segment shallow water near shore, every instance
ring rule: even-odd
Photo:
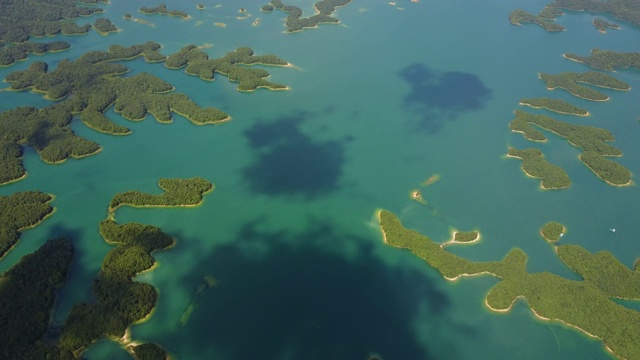
[[[559,90],[548,91],[536,74],[591,70],[587,66],[564,59],[562,53],[586,55],[594,48],[636,52],[640,29],[607,17],[623,27],[602,34],[591,24],[594,14],[572,12],[557,19],[568,31],[553,35],[534,25],[510,26],[507,15],[519,7],[537,14],[544,2],[462,1],[353,1],[335,13],[342,23],[285,35],[284,12],[260,13],[261,4],[246,0],[209,2],[204,10],[196,10],[197,1],[167,2],[167,8],[189,12],[191,20],[139,14],[138,7],[158,5],[153,2],[112,0],[103,13],[122,31],[113,34],[64,37],[73,47],[61,53],[36,56],[0,71],[1,77],[41,59],[53,66],[63,58],[75,59],[88,50],[105,50],[109,44],[133,45],[155,40],[167,55],[188,44],[203,45],[212,59],[245,45],[259,54],[276,54],[294,67],[265,67],[273,82],[285,84],[290,90],[241,93],[223,75],[210,82],[139,59],[122,62],[135,73],[147,72],[164,79],[201,106],[220,108],[231,115],[233,120],[216,126],[197,126],[178,115],[171,124],[160,124],[151,116],[140,122],[126,121],[110,109],[109,118],[132,129],[132,135],[118,137],[97,133],[74,119],[73,131],[102,145],[100,154],[55,165],[44,164],[33,150],[25,150],[26,179],[0,188],[0,195],[35,189],[55,194],[56,213],[39,226],[24,233],[15,249],[0,262],[2,272],[52,237],[66,236],[72,240],[77,253],[66,285],[60,292],[53,318],[60,325],[74,304],[92,300],[91,284],[109,247],[98,233],[98,223],[106,217],[108,203],[116,193],[129,190],[157,193],[159,177],[203,177],[216,185],[199,207],[170,209],[118,209],[116,221],[155,224],[177,239],[175,248],[153,254],[160,266],[135,278],[155,286],[160,294],[154,314],[147,322],[130,327],[134,341],[159,343],[177,359],[365,359],[375,354],[384,359],[526,359],[611,358],[600,342],[556,323],[538,321],[522,301],[507,314],[492,313],[484,305],[484,296],[497,281],[489,277],[467,278],[451,283],[411,253],[383,245],[375,216],[377,208],[395,212],[405,225],[441,242],[448,241],[451,229],[480,231],[483,239],[475,245],[449,245],[448,250],[475,261],[498,260],[516,246],[527,252],[529,272],[548,271],[577,280],[538,233],[544,223],[557,220],[568,228],[562,242],[578,244],[593,252],[608,250],[630,267],[640,253],[637,239],[640,192],[637,185],[619,188],[605,184],[577,159],[580,151],[553,134],[546,143],[532,143],[507,128],[515,109],[548,114],[558,119],[610,129],[624,155],[614,159],[639,175],[640,153],[638,149],[640,72],[627,70],[611,74],[631,85],[631,92],[603,90],[612,100],[603,103],[589,102]],[[525,176],[519,160],[505,158],[508,147],[540,147],[549,161],[566,169],[573,183],[568,190],[542,191],[539,180]],[[558,115],[517,105],[521,98],[560,97],[591,112],[589,118]],[[39,94],[2,92],[0,110],[47,103]],[[127,359],[119,345],[102,341],[82,355],[88,359]],[[206,275],[217,279],[217,286],[195,293]],[[410,192],[419,188],[427,206],[410,199]],[[425,188],[420,184],[436,173],[441,180]],[[295,2],[309,14],[314,0]],[[154,25],[124,20],[125,12]],[[180,322],[189,305],[194,307],[185,325]]]

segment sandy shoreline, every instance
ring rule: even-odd
[[[478,230],[473,230],[477,234],[475,238],[469,241],[459,241],[455,240],[455,235],[460,232],[458,231],[453,231],[451,234],[451,239],[439,245],[443,248],[446,246],[456,244],[474,244],[480,241],[481,239],[481,234]]]

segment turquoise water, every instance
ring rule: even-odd
[[[544,2],[460,1],[398,1],[395,7],[384,1],[355,1],[336,12],[342,23],[284,35],[283,12],[265,14],[251,1],[218,1],[197,12],[197,1],[167,2],[168,7],[189,12],[191,20],[138,14],[137,9],[156,2],[112,0],[104,15],[123,31],[103,37],[94,33],[64,38],[72,43],[71,50],[30,59],[0,70],[0,77],[40,59],[54,64],[113,43],[131,45],[151,40],[161,43],[166,55],[189,43],[213,45],[204,51],[216,58],[240,46],[251,46],[257,54],[273,53],[293,64],[295,68],[268,68],[272,81],[288,85],[291,91],[240,93],[221,75],[212,83],[139,60],[124,62],[134,73],[149,72],[171,83],[201,106],[215,106],[231,114],[234,120],[217,126],[196,126],[177,115],[172,124],[159,124],[150,116],[142,122],[128,122],[109,110],[109,118],[134,130],[130,136],[116,137],[97,133],[76,122],[73,131],[102,145],[101,154],[59,165],[46,165],[29,149],[24,158],[28,178],[0,188],[0,194],[37,189],[55,194],[55,216],[23,234],[20,243],[0,264],[1,272],[54,236],[66,236],[73,240],[77,256],[57,303],[53,322],[62,323],[73,304],[92,300],[90,285],[109,247],[96,231],[113,194],[130,189],[157,193],[156,180],[161,177],[204,177],[217,186],[200,207],[188,209],[119,209],[118,222],[134,221],[157,225],[177,239],[177,247],[154,255],[160,267],[137,278],[155,286],[161,294],[151,320],[131,328],[133,340],[158,342],[177,359],[365,359],[372,353],[387,359],[529,359],[610,358],[599,342],[559,325],[535,320],[526,304],[519,304],[508,314],[492,314],[482,304],[495,279],[477,278],[450,283],[411,253],[383,246],[373,215],[381,207],[397,213],[405,225],[445,242],[451,228],[480,230],[484,239],[477,245],[449,249],[471,260],[495,260],[517,246],[529,255],[529,271],[548,271],[575,278],[537,233],[546,221],[559,221],[569,228],[563,242],[579,244],[591,251],[609,250],[630,267],[640,252],[634,236],[639,230],[638,186],[615,188],[602,183],[577,158],[579,151],[551,134],[547,143],[536,145],[509,131],[508,125],[521,97],[549,96],[567,100],[592,112],[591,118],[556,117],[571,122],[605,127],[613,133],[624,157],[617,159],[637,176],[640,153],[637,149],[640,75],[636,70],[613,74],[633,86],[630,92],[605,91],[612,101],[594,104],[558,90],[549,92],[537,77],[537,72],[586,71],[586,66],[563,59],[561,53],[588,54],[592,48],[635,51],[640,30],[622,22],[622,30],[600,34],[591,24],[594,14],[572,13],[557,19],[568,31],[552,35],[535,26],[510,26],[507,14],[516,8],[539,12]],[[540,191],[538,180],[525,177],[517,160],[504,158],[508,147],[541,147],[548,160],[565,168],[574,183],[567,191]],[[1,92],[0,110],[31,104],[42,107],[46,102],[38,94]],[[127,358],[118,346],[101,341],[83,355],[88,359]],[[442,180],[423,190],[426,207],[409,199],[409,192],[434,173]],[[194,292],[206,274],[217,278],[219,285],[194,298]],[[191,302],[196,306],[186,326],[179,326],[179,319]],[[125,13],[150,21],[155,27],[122,19]],[[242,6],[252,15],[246,20],[236,19]],[[294,2],[311,12],[313,0]],[[260,26],[250,25],[259,16]]]

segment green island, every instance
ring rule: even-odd
[[[332,16],[336,8],[346,5],[352,0],[322,0],[314,4],[317,13],[314,15],[306,18],[302,18],[302,10],[296,6],[283,4],[281,0],[273,0],[267,5],[263,6],[261,10],[264,12],[271,12],[274,8],[282,11],[288,14],[286,21],[287,32],[295,32],[303,30],[305,28],[316,28],[319,24],[332,23],[339,23],[338,19]]]
[[[163,360],[167,359],[168,354],[165,350],[156,344],[152,343],[145,343],[139,345],[131,346],[129,349],[133,356],[137,360]]]
[[[94,22],[93,26],[95,30],[99,33],[104,36],[111,32],[117,32],[118,30],[116,26],[108,19],[103,18],[99,18]]]
[[[476,230],[463,232],[465,231],[452,230],[452,236],[450,240],[441,244],[441,248],[442,247],[454,244],[471,244],[480,241],[481,237],[480,233]]]
[[[106,243],[116,246],[104,257],[101,269],[94,281],[92,290],[97,302],[74,305],[62,329],[58,346],[62,352],[70,353],[77,357],[89,346],[103,336],[117,341],[134,353],[135,357],[140,359],[155,358],[167,353],[156,345],[152,344],[140,348],[131,342],[128,328],[133,324],[145,321],[152,314],[158,295],[157,290],[151,285],[134,281],[133,277],[142,272],[151,270],[157,264],[151,254],[155,251],[165,250],[174,245],[174,239],[157,227],[138,223],[129,223],[121,225],[117,223],[113,212],[100,224],[99,230]],[[205,192],[211,190],[214,185],[198,178],[182,180],[178,179],[162,179],[158,182],[171,188],[171,192],[177,194],[187,194],[198,193],[201,202]],[[183,197],[185,202],[181,203],[171,196],[157,195],[150,195],[134,192],[128,192],[123,195],[139,206],[157,207],[166,206],[190,206],[190,196]],[[144,199],[150,199],[150,203],[144,203]],[[122,197],[121,193],[113,198]]]
[[[197,76],[204,80],[212,81],[215,77],[216,72],[228,77],[229,81],[239,82],[237,90],[248,92],[256,90],[258,88],[267,88],[271,90],[284,90],[288,88],[285,85],[273,83],[264,79],[270,76],[268,72],[262,69],[255,69],[240,65],[251,65],[258,64],[274,66],[290,66],[287,62],[271,54],[256,56],[251,48],[243,47],[237,49],[224,55],[222,58],[210,59],[207,54],[195,45],[189,45],[184,47],[179,51],[167,57],[165,66],[171,69],[178,69],[186,66],[185,71],[187,74]]]
[[[103,9],[93,6],[79,6],[79,4],[90,4],[107,3],[107,0],[85,0],[81,1],[69,0],[32,0],[28,1],[16,0],[3,0],[0,16],[0,42],[6,42],[21,43],[27,41],[32,36],[53,36],[61,33],[69,35],[86,33],[92,26],[88,24],[79,26],[71,20],[84,16],[88,16],[98,13],[102,13]]]
[[[559,8],[550,6],[545,6],[542,11],[541,10],[538,14],[538,18],[539,17],[546,20],[553,20],[557,19],[558,16],[560,16],[564,15],[563,11]]]
[[[185,95],[177,93],[164,94],[173,90],[172,85],[148,73],[143,73],[126,78],[120,77],[128,71],[127,67],[112,62],[132,59],[142,56],[149,62],[165,61],[165,56],[158,52],[160,44],[150,42],[126,47],[111,44],[108,51],[90,51],[74,61],[62,60],[54,71],[49,71],[47,62],[34,62],[27,70],[11,72],[6,79],[11,85],[11,89],[17,91],[31,90],[42,93],[49,99],[58,100],[56,104],[40,109],[29,107],[20,107],[0,114],[0,149],[4,150],[0,158],[3,171],[2,184],[18,179],[25,174],[21,164],[22,151],[18,145],[26,144],[33,148],[46,163],[60,163],[70,157],[79,158],[97,153],[101,147],[94,142],[75,135],[70,126],[74,114],[79,114],[82,122],[94,130],[115,135],[125,135],[130,133],[129,129],[108,119],[103,113],[112,106],[126,119],[141,120],[150,112],[159,122],[166,123],[172,122],[172,113],[180,114],[196,125],[215,124],[230,119],[227,114],[215,108],[201,108]]]
[[[69,48],[70,44],[65,41],[46,42],[42,43],[38,42],[29,42],[25,42],[9,45],[0,46],[0,66],[8,66],[13,64],[14,62],[26,59],[29,54],[34,54],[41,55],[50,52],[56,52],[65,50]]]
[[[640,359],[640,313],[613,301],[611,297],[640,300],[639,271],[626,268],[611,253],[601,252],[593,255],[578,245],[562,245],[555,247],[556,254],[571,269],[583,277],[583,281],[570,280],[548,272],[528,273],[526,269],[527,256],[521,249],[513,249],[501,261],[483,262],[472,262],[449,252],[426,236],[405,228],[397,217],[389,211],[383,210],[377,213],[385,244],[402,249],[407,249],[437,270],[448,280],[456,280],[462,277],[489,275],[501,280],[489,292],[484,302],[490,310],[498,312],[508,312],[518,299],[523,298],[539,320],[559,322],[600,340],[608,351],[622,359]]]
[[[0,196],[0,260],[17,244],[20,236],[20,232],[38,225],[55,211],[51,203],[53,196],[37,191],[29,191],[16,193],[6,196]]]
[[[551,221],[553,222],[545,223],[541,230],[540,233],[543,238],[550,243],[555,243],[559,241],[566,231],[565,227],[560,223]]]
[[[608,1],[588,0],[557,0],[547,6],[577,11],[583,11],[607,13],[612,15],[621,20],[629,22],[640,27],[640,9],[637,0],[612,0]]]
[[[607,28],[608,29],[612,29],[619,30],[620,26],[608,22],[602,19],[598,18],[594,18],[593,23],[594,27],[595,27],[602,33],[606,33]]]
[[[156,195],[144,193],[137,191],[130,191],[116,194],[112,199],[108,209],[109,214],[113,214],[120,206],[143,207],[179,207],[194,206],[202,202],[203,195],[213,190],[213,185],[205,179],[196,177],[188,179],[179,179],[161,178],[158,182],[158,187],[165,193]]]
[[[615,71],[616,68],[634,68],[640,70],[640,52],[630,52],[626,53],[607,50],[592,49],[590,56],[582,56],[570,53],[562,55],[567,59],[585,64],[591,67],[608,71]]]
[[[200,3],[201,4],[197,4],[196,6],[198,10],[204,10],[206,8],[204,4]]]
[[[161,4],[155,7],[143,7],[139,9],[140,12],[147,15],[152,14],[157,14],[173,16],[178,17],[185,19],[189,18],[189,16],[186,12],[175,10],[168,10],[165,4]]]
[[[555,14],[548,10],[544,10],[543,16],[537,15],[533,15],[528,12],[524,10],[515,10],[509,14],[509,19],[510,23],[514,25],[521,25],[524,23],[533,23],[539,25],[547,31],[552,32],[558,32],[566,30],[564,27],[558,24],[548,21],[549,17],[555,18]]]
[[[557,75],[540,73],[539,78],[546,83],[547,89],[552,90],[559,88],[563,89],[576,96],[585,99],[595,101],[605,101],[610,100],[608,96],[591,88],[578,84],[579,83],[584,83],[604,88],[622,91],[626,91],[630,90],[630,86],[626,83],[604,73],[593,71],[588,71],[582,73],[568,72],[564,72]]]
[[[541,150],[536,148],[530,148],[522,150],[513,148],[509,148],[507,156],[522,159],[522,169],[528,176],[541,179],[541,189],[566,189],[571,185],[571,181],[567,173],[559,166],[549,163],[544,157]]]
[[[0,338],[0,359],[69,359],[69,356],[60,356],[58,349],[54,346],[48,345],[43,341],[49,324],[58,289],[64,284],[73,258],[73,250],[70,241],[62,238],[48,241],[32,254],[25,255],[19,262],[0,276]]]
[[[519,104],[536,108],[544,108],[551,111],[558,113],[565,114],[583,116],[588,116],[589,112],[586,110],[578,107],[566,101],[560,99],[548,98],[524,98],[526,99],[521,99]]]
[[[511,131],[523,133],[526,139],[534,141],[546,141],[545,136],[538,130],[534,128],[532,124],[551,132],[568,140],[570,144],[585,151],[580,155],[580,160],[598,176],[608,184],[616,186],[626,186],[631,184],[631,174],[627,168],[606,158],[612,156],[622,156],[622,152],[617,148],[605,143],[616,140],[608,130],[589,126],[571,124],[559,121],[544,115],[538,115],[516,110],[514,120],[509,124]]]

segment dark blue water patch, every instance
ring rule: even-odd
[[[481,109],[491,97],[492,93],[475,74],[460,72],[440,72],[429,68],[425,65],[420,63],[410,65],[401,70],[398,74],[410,85],[410,93],[403,98],[403,105],[409,110],[417,115],[420,127],[432,131],[437,131],[445,121],[454,119],[461,114],[470,111]]]
[[[308,198],[314,198],[338,188],[343,165],[345,160],[343,141],[334,140],[322,141],[314,141],[311,137],[300,130],[301,123],[313,115],[307,112],[297,112],[288,116],[272,121],[259,121],[244,133],[245,137],[249,140],[250,145],[257,155],[255,161],[243,170],[243,175],[253,192],[272,196],[291,195],[296,195]]]
[[[232,243],[218,248],[193,268],[200,274],[205,273],[214,276],[218,282],[217,286],[209,290],[199,299],[187,325],[153,339],[176,354],[199,353],[210,357],[220,353],[225,359],[243,359],[366,360],[372,354],[379,354],[381,359],[406,360],[426,360],[434,358],[427,345],[419,340],[414,329],[414,320],[430,321],[433,343],[443,340],[437,334],[450,332],[457,322],[451,318],[450,299],[434,285],[432,279],[423,273],[403,267],[390,267],[373,254],[370,241],[341,233],[323,222],[301,233],[290,233],[286,231],[266,232],[258,230],[259,224],[249,223],[242,228]],[[358,244],[358,257],[348,259],[328,249],[340,242]],[[465,329],[459,332],[471,337],[473,332]],[[193,283],[192,279],[184,279],[183,283]],[[453,353],[448,358],[455,359],[457,354]]]

